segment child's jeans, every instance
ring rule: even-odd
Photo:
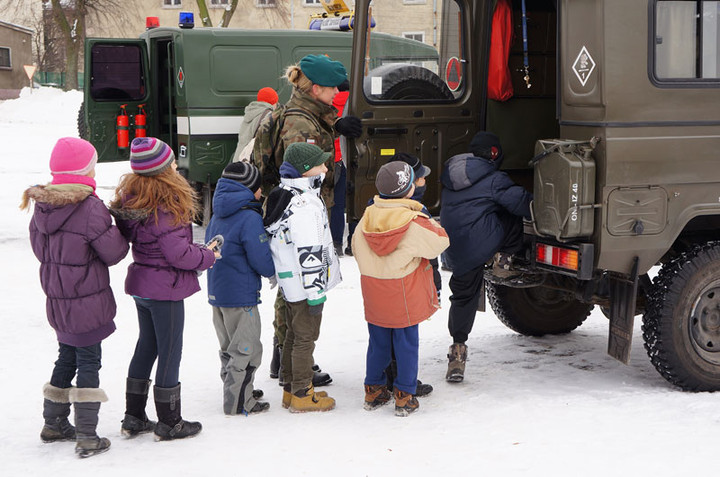
[[[76,387],[81,388],[99,388],[99,371],[101,367],[101,342],[85,347],[76,347],[59,342],[58,358],[55,364],[50,382],[51,385],[63,389],[71,387],[73,378],[77,375],[76,383]]]
[[[135,297],[136,306],[138,313],[139,335],[134,354],[131,360],[128,372],[128,377],[144,380],[150,379],[150,375],[156,359],[158,360],[155,378],[155,385],[164,388],[174,388],[179,382],[179,369],[182,353],[184,321],[184,301],[165,301],[146,299]]]
[[[402,328],[385,328],[368,323],[369,337],[366,364],[366,376],[364,384],[369,385],[384,385],[387,381],[385,370],[391,362],[393,348],[397,364],[397,376],[394,380],[394,386],[407,393],[415,394],[417,382],[419,338],[418,325]]]

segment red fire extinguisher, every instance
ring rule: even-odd
[[[146,122],[147,118],[146,113],[144,109],[145,104],[138,105],[139,110],[134,119],[135,133],[135,137],[146,137],[147,134],[146,129]]]
[[[120,112],[116,119],[117,141],[118,150],[119,149],[123,150],[129,148],[129,118],[126,109],[127,104],[122,104],[120,107]]]

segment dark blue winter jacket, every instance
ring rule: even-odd
[[[261,205],[247,187],[234,180],[222,178],[218,181],[213,200],[213,215],[206,231],[206,241],[219,234],[223,236],[224,242],[221,251],[222,258],[217,260],[214,266],[207,273],[209,303],[214,306],[223,307],[250,307],[260,303],[261,275],[267,277],[273,276],[275,272],[267,236],[263,225]]]
[[[530,217],[530,203],[533,196],[522,187],[515,184],[506,173],[497,171],[502,158],[492,161],[468,153],[454,156],[445,163],[441,176],[443,188],[441,199],[441,225],[445,228],[450,240],[450,245],[446,252],[446,256],[454,274],[461,275],[481,266],[488,261],[503,244],[505,237],[503,222],[507,223],[507,219],[512,216]]]

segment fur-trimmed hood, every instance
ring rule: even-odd
[[[34,221],[40,232],[47,234],[51,234],[59,230],[62,226],[70,217],[76,209],[76,205],[86,200],[89,196],[93,195],[93,191],[91,187],[77,184],[67,185],[38,185],[28,188],[24,193],[25,197],[36,202],[36,212],[34,217]]]

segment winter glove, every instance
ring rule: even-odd
[[[224,242],[224,237],[221,235],[215,235],[205,246],[209,249],[213,251],[216,259],[222,259],[221,253],[221,249]]]
[[[359,137],[362,133],[362,127],[360,119],[354,116],[348,116],[343,118],[338,119],[334,124],[334,128],[339,134],[343,135],[348,138],[355,138]]]
[[[273,289],[277,286],[277,279],[276,275],[271,275],[273,276],[269,277],[270,288]]]
[[[318,316],[322,314],[324,304],[322,302],[321,304],[315,305],[310,305],[309,307],[309,311],[310,315],[314,316]]]

